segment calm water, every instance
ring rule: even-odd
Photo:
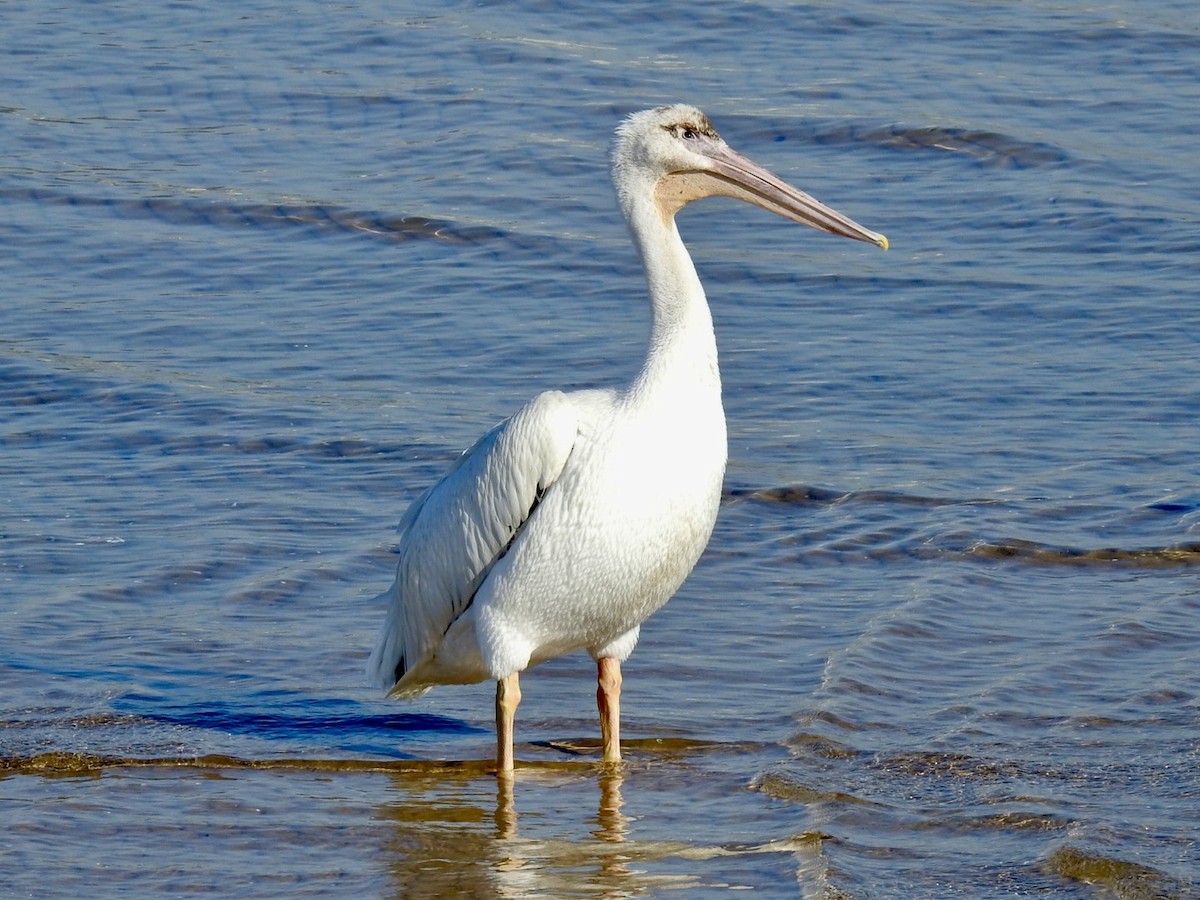
[[[720,4],[274,4],[6,4],[0,128],[0,589],[0,876],[15,895],[339,893],[362,896],[702,896],[740,887],[807,897],[1200,897],[1200,323],[1195,118],[1200,99],[1200,31],[1191,2]],[[641,276],[611,195],[605,158],[612,128],[625,112],[676,99],[702,105],[734,146],[892,240],[890,253],[820,235],[738,204],[712,200],[680,215],[718,321],[730,432],[728,493],[710,550],[678,597],[650,622],[626,674],[627,767],[609,774],[596,765],[592,667],[586,655],[550,662],[525,678],[516,789],[505,797],[484,763],[493,752],[490,686],[437,690],[411,705],[386,703],[362,683],[362,665],[383,613],[370,601],[391,581],[393,528],[407,502],[483,430],[544,388],[614,383],[634,371],[648,327]]]

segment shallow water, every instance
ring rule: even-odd
[[[1200,896],[1200,468],[1196,461],[1199,252],[1193,118],[1200,91],[1200,33],[1184,3],[989,6],[960,0],[912,9],[868,3],[449,6],[435,13],[384,6],[7,5],[0,198],[0,510],[0,748],[0,871],[15,895],[149,893],[575,896],[704,895],[741,887],[811,897]],[[710,296],[721,346],[731,458],[725,501],[711,548],[677,598],[651,621],[626,672],[627,767],[616,774],[596,764],[592,666],[584,656],[552,661],[525,677],[513,797],[489,775],[491,688],[442,688],[409,705],[386,703],[362,683],[362,665],[383,613],[370,601],[391,580],[393,528],[408,501],[481,432],[541,389],[613,383],[634,371],[647,324],[641,275],[610,193],[605,158],[612,128],[625,112],[680,98],[703,106],[732,145],[893,241],[887,255],[717,200],[679,216]]]

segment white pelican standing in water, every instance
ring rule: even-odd
[[[887,249],[888,241],[786,183],[728,147],[701,111],[688,105],[673,105],[632,114],[619,126],[613,156],[614,185],[648,277],[652,322],[648,352],[633,383],[615,389],[542,393],[466,451],[443,478],[414,502],[400,522],[398,576],[386,596],[390,609],[367,671],[395,697],[415,697],[435,685],[496,680],[497,770],[504,776],[513,771],[513,722],[520,695],[519,672],[548,659],[585,648],[597,662],[599,713],[605,762],[619,761],[620,666],[638,642],[640,625],[678,590],[707,544],[716,519],[727,455],[726,434],[713,324],[703,289],[673,217],[688,202],[715,195],[741,199],[794,221]]]

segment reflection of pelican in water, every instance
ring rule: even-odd
[[[743,856],[765,854],[790,856],[801,866],[821,850],[818,836],[809,835],[762,843],[708,844],[695,840],[721,827],[715,822],[680,823],[670,816],[633,818],[626,813],[625,794],[640,803],[663,789],[658,768],[597,766],[589,763],[563,762],[526,764],[514,778],[492,779],[478,763],[394,774],[377,818],[391,823],[393,835],[386,846],[395,895],[408,897],[477,896],[521,897],[578,894],[582,888],[597,896],[650,896],[668,888],[685,890],[715,883],[745,865]],[[680,770],[672,766],[668,776],[671,790],[678,790]],[[523,816],[514,803],[514,782],[520,779]],[[579,817],[578,810],[596,804],[594,817]],[[664,839],[647,838],[646,830],[657,830]],[[711,773],[695,772],[697,778],[709,778]]]
[[[552,866],[561,866],[572,857],[578,857],[569,868],[595,871],[593,881],[611,891],[619,890],[620,896],[631,896],[631,885],[626,883],[631,876],[628,865],[630,857],[622,846],[628,830],[629,818],[622,813],[624,773],[620,767],[606,766],[598,772],[599,790],[598,809],[591,834],[597,840],[560,843],[555,860],[545,860],[546,852],[557,843],[520,839],[512,778],[498,778],[495,820],[497,841],[495,866],[499,892],[504,895],[519,896],[535,887],[528,882],[528,869],[545,872]],[[522,770],[522,780],[537,780],[540,772],[536,768]],[[547,781],[561,780],[561,775],[548,774]],[[547,885],[537,885],[540,894]]]
[[[623,805],[622,788],[624,780],[623,770],[606,766],[599,774],[600,799],[598,811],[595,820],[597,826],[591,833],[600,841],[619,842],[624,840],[629,820],[621,811]],[[507,840],[516,838],[518,819],[515,803],[512,779],[498,779],[495,819],[497,837]]]
[[[606,768],[600,775],[600,786],[601,790],[599,808],[597,816],[597,828],[592,832],[598,839],[610,842],[620,842],[624,841],[630,819],[622,813],[623,799],[621,790],[625,777],[620,769]]]
[[[887,240],[815,200],[731,149],[695,107],[676,105],[634,114],[621,125],[613,158],[614,184],[648,278],[652,320],[649,347],[640,371],[629,385],[617,389],[543,393],[479,440],[402,518],[397,577],[387,593],[388,617],[368,667],[375,681],[398,697],[413,697],[438,684],[496,681],[497,767],[502,774],[513,769],[513,721],[520,698],[519,673],[538,662],[585,648],[597,660],[599,704],[605,761],[620,760],[619,725],[620,666],[638,643],[640,624],[671,597],[686,578],[709,539],[716,517],[726,460],[726,436],[715,338],[705,294],[673,217],[688,202],[716,195],[738,198],[819,230],[887,247]]]

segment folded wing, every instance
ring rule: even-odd
[[[468,608],[493,565],[501,558],[562,472],[571,453],[578,432],[576,411],[567,395],[556,391],[540,394],[518,412],[488,432],[459,458],[447,474],[412,504],[400,522],[398,574],[392,587],[379,599],[388,598],[389,610],[383,631],[367,665],[370,680],[398,696],[419,695],[428,685],[415,685],[410,692],[400,683],[405,673],[416,669],[435,652],[447,630]]]

